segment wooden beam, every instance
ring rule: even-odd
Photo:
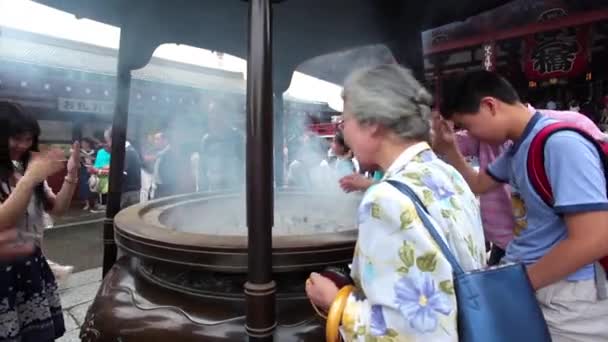
[[[442,71],[446,71],[451,70],[477,66],[481,65],[482,61],[478,60],[473,60],[469,62],[454,63],[452,64],[446,64],[442,65]],[[498,64],[506,62],[509,60],[507,56],[498,56],[496,59],[496,63]],[[430,67],[432,68],[427,68],[425,69],[425,73],[434,73],[436,69],[435,67]]]
[[[554,20],[539,23],[535,23],[506,30],[496,30],[487,32],[476,36],[450,41],[437,45],[425,50],[423,54],[428,55],[455,50],[462,49],[466,47],[480,45],[489,41],[500,41],[529,35],[542,32],[553,31],[568,27],[580,26],[600,21],[608,20],[608,9],[607,9],[574,14]]]

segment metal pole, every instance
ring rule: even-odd
[[[275,148],[274,152],[275,170],[275,183],[277,187],[281,187],[284,185],[285,171],[284,159],[285,129],[285,118],[283,102],[283,94],[275,94],[274,101],[274,112],[275,116],[274,129]]]
[[[131,71],[121,64],[120,52],[125,47],[121,44],[119,52],[119,57],[117,77],[117,91],[115,109],[112,127],[112,136],[111,159],[109,181],[109,191],[107,203],[106,216],[104,223],[103,237],[104,243],[103,268],[103,277],[108,272],[116,261],[117,253],[117,249],[114,238],[114,218],[120,209],[123,175],[125,160],[125,149],[129,101],[131,78]]]
[[[276,325],[275,310],[275,297],[276,285],[272,278],[272,232],[274,199],[273,176],[273,96],[272,76],[271,7],[270,0],[250,0],[249,21],[247,96],[247,149],[246,166],[247,192],[246,196],[247,206],[248,241],[248,280],[244,287],[246,298],[246,330],[250,341],[272,341]]]

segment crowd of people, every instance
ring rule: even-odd
[[[342,128],[345,140],[360,164],[377,171],[375,179],[357,173],[340,179],[344,191],[366,191],[358,212],[359,233],[351,270],[352,286],[339,288],[332,279],[313,272],[305,284],[307,293],[316,310],[328,312],[327,329],[333,324],[346,341],[401,340],[458,341],[459,335],[453,269],[423,224],[412,199],[390,184],[395,181],[409,186],[422,201],[435,228],[465,271],[473,271],[496,265],[523,263],[553,341],[608,341],[606,274],[599,261],[608,255],[608,202],[603,153],[591,139],[605,141],[606,137],[589,118],[577,112],[536,109],[521,100],[510,83],[493,72],[477,71],[456,75],[445,81],[438,107],[433,109],[430,95],[408,70],[396,65],[384,65],[355,72],[344,84],[344,108]],[[527,172],[528,158],[542,158],[555,202],[547,205],[536,191]],[[528,156],[532,140],[543,128],[557,122],[569,122],[574,128],[553,133],[544,144],[544,156]]]
[[[88,137],[83,138],[81,143],[79,155],[80,167],[79,199],[85,202],[83,210],[89,210],[93,212],[104,212],[107,201],[107,196],[109,189],[109,175],[111,160],[112,138],[112,130],[109,128],[103,132],[103,141]],[[130,142],[126,140],[125,149],[125,161],[123,175],[121,205],[122,208],[139,202],[141,185],[142,169],[144,167],[139,154]]]
[[[339,331],[346,341],[397,340],[458,341],[459,333],[453,268],[423,223],[428,218],[465,272],[511,263],[523,263],[550,332],[553,341],[608,341],[606,275],[598,261],[608,255],[608,196],[602,153],[588,137],[573,129],[556,132],[547,139],[542,157],[554,200],[550,206],[539,196],[526,171],[532,139],[545,127],[556,122],[569,122],[598,141],[607,138],[592,120],[574,111],[537,109],[522,101],[508,81],[493,72],[477,71],[451,77],[443,85],[441,99],[434,99],[408,70],[394,63],[357,70],[344,82],[344,113],[329,147],[312,134],[304,134],[292,152],[285,185],[313,191],[327,190],[329,182],[347,192],[360,191],[364,193],[357,215],[358,239],[351,267],[352,284],[340,289],[331,278],[313,272],[306,283],[306,293],[316,309],[338,315]],[[61,215],[69,206],[78,185],[87,210],[100,210],[107,200],[112,141],[111,129],[105,130],[102,142],[88,137],[73,145],[69,155],[54,149],[39,151],[40,128],[35,120],[15,104],[0,101],[0,270],[0,341],[52,341],[65,333],[56,277],[42,251],[43,233],[49,215]],[[174,120],[161,131],[151,133],[139,153],[130,142],[126,142],[121,207],[150,199],[196,191],[244,190],[244,136],[210,106],[213,127],[202,137],[186,133],[193,126],[186,120]],[[60,191],[55,195],[45,180],[67,166],[67,173]],[[405,184],[420,198],[428,217],[421,218],[412,199],[393,185]]]
[[[607,95],[597,101],[593,101],[589,99],[582,101],[575,99],[563,102],[557,101],[551,98],[538,104],[538,107],[546,108],[547,110],[576,112],[584,115],[595,124],[601,126],[605,127],[608,122],[608,95]]]

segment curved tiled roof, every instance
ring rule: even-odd
[[[117,50],[99,47],[77,42],[70,41],[23,32],[11,29],[1,28],[0,35],[0,60],[13,61],[41,66],[66,69],[99,74],[115,76],[117,67]],[[153,57],[149,64],[144,68],[133,71],[133,78],[136,79],[195,88],[245,94],[245,80],[241,73],[220,70],[174,62]]]

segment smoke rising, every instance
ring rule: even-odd
[[[178,193],[199,192],[211,194],[224,193],[231,194],[229,198],[197,201],[182,207],[175,207],[164,214],[160,221],[179,231],[229,235],[246,235],[245,178],[245,137],[244,124],[245,110],[224,94],[202,103],[203,115],[209,120],[201,127],[175,116],[165,131],[169,139],[169,152],[182,157],[176,157],[164,169],[163,180],[171,179],[180,184]],[[290,137],[292,141],[287,152],[289,162],[286,184],[275,183],[275,235],[297,235],[350,230],[355,228],[356,209],[359,202],[359,196],[355,194],[346,194],[339,188],[339,173],[328,164],[329,142],[310,131],[310,120],[302,119],[291,123]],[[192,181],[187,181],[188,175],[180,164],[190,164]],[[289,113],[283,113],[289,118]]]

